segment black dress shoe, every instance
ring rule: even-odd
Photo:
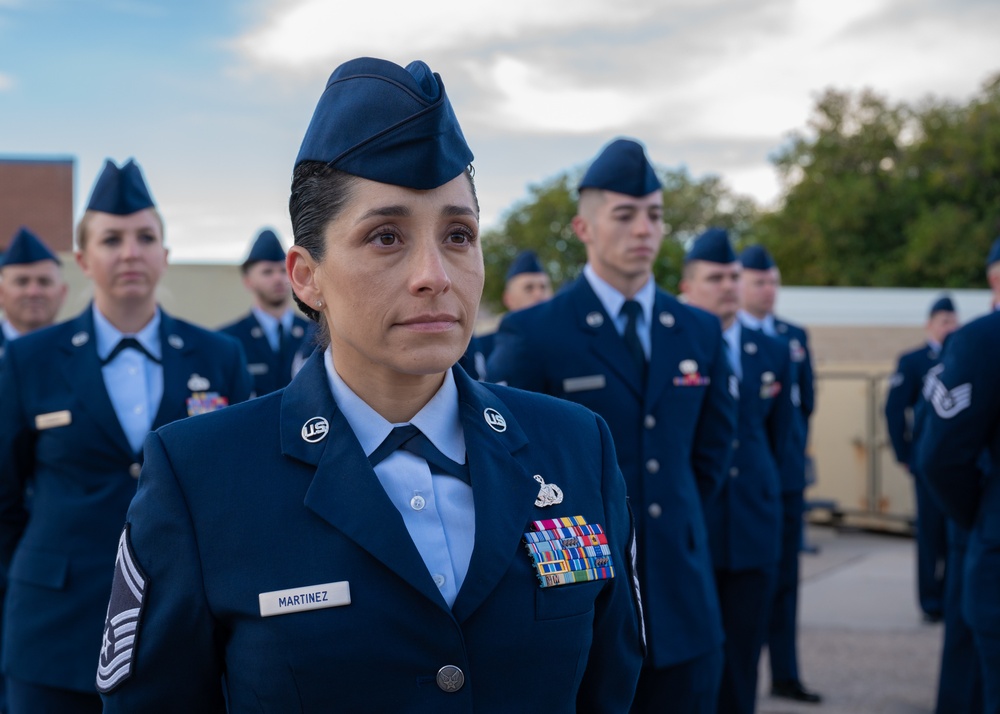
[[[821,695],[806,689],[799,681],[785,681],[772,683],[771,696],[784,698],[802,702],[813,703],[820,703],[822,699]]]

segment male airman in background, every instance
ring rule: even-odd
[[[516,255],[507,272],[502,300],[504,306],[510,313],[527,308],[551,298],[552,294],[551,280],[534,251],[525,250]],[[486,362],[493,350],[496,332],[490,332],[474,336],[460,363],[471,375],[481,380],[486,377]]]
[[[638,568],[649,649],[632,708],[632,712],[715,713],[722,666],[722,629],[702,506],[716,495],[725,476],[735,433],[735,400],[728,387],[730,374],[717,318],[686,306],[656,286],[651,269],[663,241],[662,186],[640,143],[620,138],[604,148],[579,184],[578,212],[571,225],[588,253],[582,275],[550,300],[508,315],[502,322],[488,366],[488,379],[574,401],[596,412],[608,422],[636,520]]]
[[[790,394],[792,371],[788,345],[757,331],[743,328],[739,320],[741,265],[734,252],[726,229],[710,228],[696,239],[685,257],[681,289],[688,303],[714,314],[720,322],[732,370],[730,387],[739,398],[737,440],[722,492],[708,506],[706,517],[725,636],[725,659],[717,709],[720,714],[750,714],[755,710],[759,654],[766,635],[779,557],[782,525],[781,470],[787,457],[794,410]]]
[[[34,234],[23,226],[14,237],[0,260],[0,306],[4,311],[4,317],[0,325],[0,358],[7,342],[24,334],[53,324],[67,294],[67,285],[63,278],[58,257]]]
[[[241,267],[244,286],[253,295],[254,303],[250,313],[240,320],[219,329],[242,342],[247,358],[247,366],[253,379],[255,396],[260,396],[286,386],[297,369],[308,355],[314,328],[314,324],[297,314],[291,302],[291,290],[285,266],[285,252],[276,234],[271,229],[262,229],[255,238],[248,256]]]
[[[943,617],[945,589],[945,573],[947,549],[946,522],[943,511],[931,495],[915,464],[916,446],[920,434],[922,401],[921,394],[926,374],[940,362],[941,351],[946,337],[959,326],[954,305],[950,297],[942,296],[931,305],[925,329],[926,339],[924,345],[900,355],[895,373],[891,376],[885,410],[887,429],[897,461],[913,475],[916,500],[916,525],[918,601],[926,622],[939,622]]]
[[[772,685],[771,695],[804,702],[819,703],[821,696],[803,686],[799,675],[797,649],[797,613],[799,578],[799,554],[801,549],[808,434],[808,422],[813,410],[814,400],[813,372],[806,331],[801,327],[777,318],[773,312],[780,280],[780,273],[771,256],[763,246],[753,244],[742,251],[740,258],[742,266],[740,320],[744,326],[780,340],[788,345],[792,368],[791,397],[795,410],[788,454],[781,469],[782,515],[781,551],[767,636]]]

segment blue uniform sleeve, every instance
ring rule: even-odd
[[[906,359],[902,357],[899,361],[896,372],[891,377],[885,408],[885,415],[888,434],[898,462],[909,467],[913,456],[907,421],[907,410],[912,409],[919,397],[921,385],[920,378],[908,366]]]
[[[104,643],[99,655],[98,682],[106,714],[142,713],[147,714],[182,712],[204,714],[225,712],[222,685],[223,669],[215,623],[206,598],[196,536],[188,507],[159,435],[155,431],[146,438],[144,464],[136,495],[128,511],[126,527],[119,550]],[[137,609],[133,642],[126,656],[115,663],[115,651],[107,643],[116,641],[113,625]]]
[[[28,518],[24,496],[26,484],[34,469],[34,433],[22,409],[15,349],[8,343],[6,358],[0,364],[0,448],[0,571],[5,576],[0,582],[0,589]]]
[[[233,404],[249,400],[253,387],[253,379],[249,372],[244,348],[238,339],[225,335],[232,344],[232,353],[229,361],[232,366],[232,382],[230,388],[229,404]]]
[[[795,373],[787,350],[783,350],[779,352],[783,358],[775,377],[776,381],[782,385],[789,385],[789,388],[783,388],[776,394],[776,402],[768,417],[767,430],[772,453],[779,471],[788,466],[789,462],[794,460],[791,453],[791,449],[796,448],[796,441],[792,438],[793,423],[796,407],[792,400],[791,386]]]
[[[947,515],[964,528],[971,528],[975,521],[983,488],[982,454],[1000,429],[1000,373],[997,369],[995,357],[1000,349],[1000,339],[986,331],[969,329],[980,325],[972,323],[949,337],[940,367],[933,368],[927,375],[924,392],[929,407],[922,410],[925,416],[919,447],[920,466],[930,487],[940,500]]]
[[[808,429],[808,422],[814,410],[815,402],[814,372],[808,340],[808,333],[803,329],[802,334],[802,347],[804,354],[803,360],[798,364],[797,377],[800,393],[800,407]]]
[[[634,532],[631,514],[627,504],[625,484],[617,463],[617,458],[609,428],[600,416],[595,415],[599,427],[602,456],[602,493],[605,506],[606,526],[610,541],[616,544],[615,558],[619,564],[609,585],[603,590],[596,603],[590,654],[577,699],[577,712],[584,713],[627,712],[631,704],[645,651],[640,597],[634,559]]]
[[[486,381],[503,384],[531,391],[546,393],[543,361],[537,355],[538,345],[533,343],[528,334],[523,321],[517,312],[507,316],[502,320],[496,335],[493,349],[487,361]]]
[[[703,505],[711,502],[720,491],[725,481],[726,473],[732,458],[733,444],[737,434],[738,384],[729,366],[722,337],[719,331],[710,374],[710,380],[693,441],[692,462],[697,484]]]

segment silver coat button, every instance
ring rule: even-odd
[[[644,427],[647,429],[653,429],[656,424],[656,418],[651,414],[645,416],[644,421]]]
[[[436,676],[436,682],[440,689],[446,692],[456,692],[462,688],[464,684],[464,674],[461,669],[453,665],[444,665],[438,672]]]
[[[657,503],[653,503],[648,506],[648,512],[651,518],[659,518],[662,513],[662,507]]]
[[[132,463],[129,468],[129,475],[137,480],[139,478],[141,471],[141,465],[138,463]]]
[[[734,439],[732,443],[732,448],[735,449],[739,448],[740,443],[738,439]]]
[[[735,466],[730,469],[729,474],[732,477],[737,477],[739,473],[739,469]]]
[[[654,474],[658,472],[660,467],[658,460],[654,459],[649,459],[646,463],[646,468],[649,473]]]

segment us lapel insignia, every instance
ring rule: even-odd
[[[614,578],[614,569],[606,534],[600,524],[588,524],[582,516],[532,521],[529,531],[524,534],[524,543],[530,556],[542,588]]]
[[[537,474],[533,477],[541,486],[535,501],[536,507],[546,507],[562,503],[563,499],[563,492],[556,484],[546,484],[541,476]]]
[[[299,325],[294,325],[291,331],[292,336],[297,339],[303,337],[304,333],[304,329]]]
[[[752,355],[756,354],[758,349],[756,343],[749,342],[744,345],[744,349],[747,354]]]
[[[76,333],[72,336],[71,341],[72,345],[76,347],[80,347],[84,345],[88,342],[90,338],[87,332],[82,331]]]
[[[604,319],[603,315],[599,312],[595,311],[587,314],[586,318],[585,318],[587,325],[593,328],[597,328],[603,325]]]
[[[671,313],[667,312],[663,312],[659,314],[659,320],[661,324],[665,327],[669,328],[674,326],[675,322],[675,318]]]
[[[168,344],[173,348],[179,350],[183,348],[185,344],[183,338],[175,334],[171,334],[167,340]]]
[[[309,419],[303,426],[301,430],[301,436],[307,443],[316,443],[322,440],[326,437],[329,430],[329,423],[327,419],[323,417],[317,416]]]
[[[505,432],[507,427],[505,418],[495,409],[491,408],[486,408],[483,413],[486,423],[495,431],[499,433]]]
[[[253,327],[250,332],[251,337],[258,339],[262,338],[264,335],[263,330],[259,327]]]

